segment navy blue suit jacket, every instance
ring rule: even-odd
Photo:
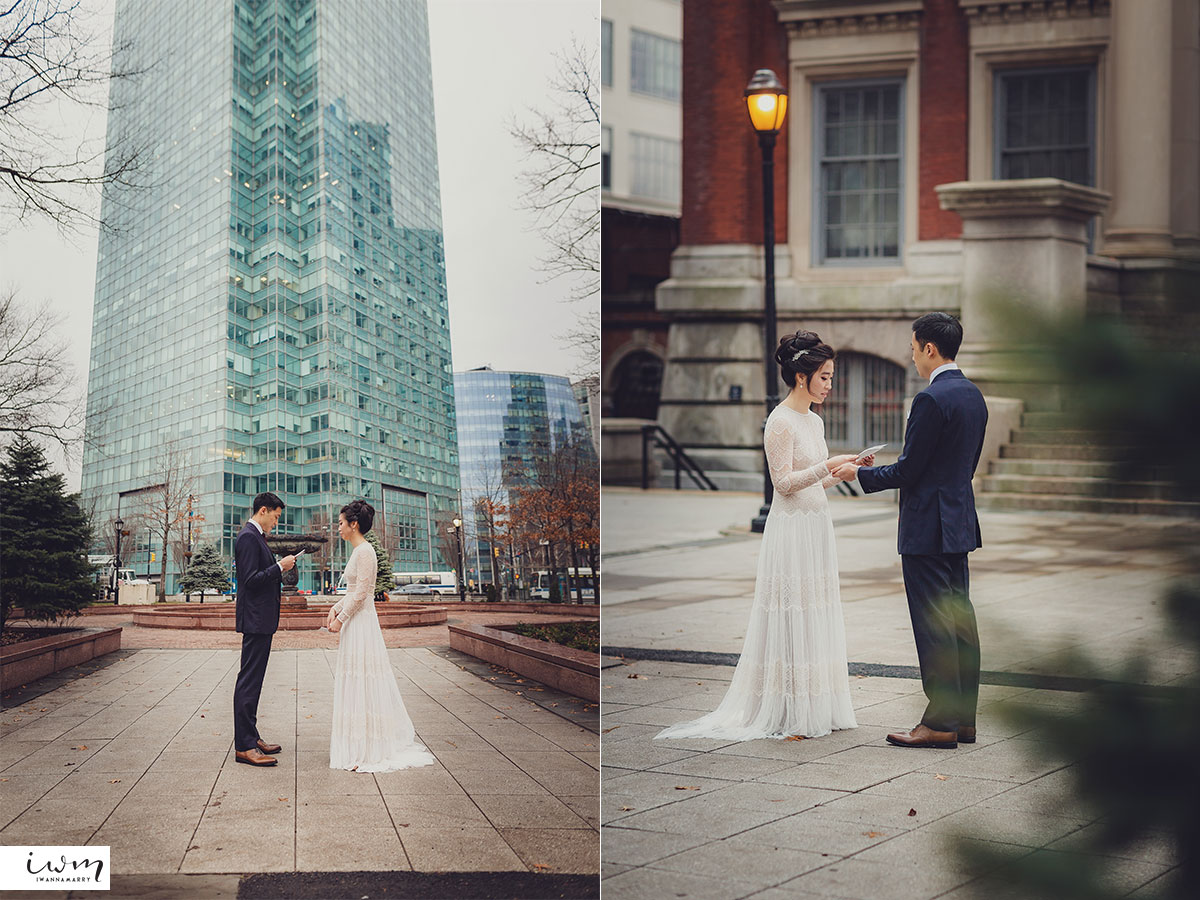
[[[916,395],[910,411],[902,454],[895,464],[879,467],[862,467],[857,476],[863,490],[868,493],[898,487],[900,494],[898,544],[899,554],[922,555],[965,553],[983,546],[971,483],[981,454],[988,414],[981,391],[957,369],[940,373],[928,387]]]
[[[243,633],[272,634],[277,630],[279,621],[282,574],[265,539],[254,524],[247,522],[237,536],[235,543],[235,559],[237,578],[237,591],[235,601],[236,631]]]

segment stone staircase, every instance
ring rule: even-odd
[[[977,476],[977,500],[980,507],[994,509],[1051,510],[1108,514],[1159,515],[1200,518],[1200,498],[1179,496],[1174,486],[1153,465],[1143,466],[1136,480],[1120,473],[1120,463],[1134,457],[1131,448],[1108,435],[1079,428],[1060,412],[1025,412],[1020,427],[1012,432],[1010,441],[1001,446],[999,459],[991,460],[986,473]]]

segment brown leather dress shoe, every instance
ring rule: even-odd
[[[957,732],[941,732],[935,731],[922,724],[915,727],[911,732],[888,734],[886,740],[891,744],[902,747],[948,749],[955,749],[957,745]]]
[[[276,765],[278,760],[261,752],[256,747],[246,751],[235,751],[235,758],[236,762],[261,767],[267,767]]]
[[[976,742],[976,730],[975,726],[963,726],[958,729],[957,734],[958,742],[972,744]]]
[[[257,742],[257,746],[260,751],[265,754],[272,754],[279,753],[282,749],[280,745],[276,744],[269,744],[259,739]]]

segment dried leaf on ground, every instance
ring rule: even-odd
[[[700,786],[680,786],[678,785],[674,787],[677,790],[681,790],[696,791],[700,790]]]
[[[790,735],[785,739],[788,741],[801,741],[805,740],[805,737],[801,735]]]
[[[602,734],[606,734],[619,728],[623,726],[619,725],[616,725],[606,729],[602,730]]]
[[[916,816],[917,814],[915,808],[910,808],[910,809],[907,815],[911,817],[912,816]]]
[[[861,833],[869,838],[877,838],[882,836],[886,836],[886,833],[874,831],[869,831]]]
[[[940,774],[936,774],[934,777],[938,780],[944,781],[947,780],[948,776]]]

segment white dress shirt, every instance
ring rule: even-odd
[[[949,362],[938,367],[930,374],[929,381],[931,384],[935,378],[940,374],[946,371],[954,370],[958,370],[959,366],[954,362]]]
[[[252,524],[265,538],[265,533],[262,528],[259,524],[255,519],[251,518],[248,523]],[[282,575],[282,568],[276,560],[275,565],[279,567]]]

